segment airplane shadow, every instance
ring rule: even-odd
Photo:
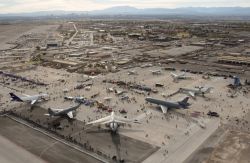
[[[111,132],[110,135],[111,133],[112,144],[113,142],[116,152],[116,154],[117,158],[113,158],[113,159],[118,161],[122,160],[121,155],[121,146],[120,137],[119,133],[115,133]]]
[[[56,128],[60,126],[62,124],[66,124],[61,121],[67,120],[67,122],[72,125],[74,124],[72,123],[76,120],[75,119],[71,119],[67,117],[61,116],[63,117],[59,117],[53,118],[49,121],[48,126],[51,128]]]
[[[87,134],[88,133],[94,134],[103,133],[107,133],[112,132],[108,129],[98,129],[90,130],[89,128],[85,130]],[[89,131],[88,132],[88,130],[89,130]]]
[[[120,137],[119,133],[116,132],[116,133],[110,131],[112,130],[108,129],[104,129],[100,128],[96,129],[96,128],[92,130],[89,129],[89,131],[86,131],[86,133],[91,134],[109,133],[111,137],[111,140],[115,148],[116,154],[116,155],[112,157],[112,159],[115,163],[116,162],[121,160],[121,154],[120,147],[121,149]]]

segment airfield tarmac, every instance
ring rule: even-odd
[[[53,131],[55,131],[58,135],[62,136],[67,140],[72,140],[80,144],[90,151],[94,150],[96,153],[100,153],[106,157],[111,158],[115,157],[119,160],[124,160],[127,162],[140,162],[159,149],[159,147],[125,136],[118,134],[112,134],[106,130],[99,129],[95,127],[93,128],[85,125],[82,121],[74,120],[68,120],[64,118],[50,118],[44,114],[48,113],[45,109],[37,107],[33,107],[32,110],[23,108],[23,109],[20,108],[16,111],[14,113],[19,116],[32,121],[40,125],[44,128],[49,128]],[[54,129],[52,125],[56,125],[60,122],[60,126],[64,129],[58,130],[60,129]],[[134,132],[141,132],[141,130],[134,130]],[[125,133],[127,129],[123,129]]]
[[[12,143],[5,146],[14,150],[10,152],[12,156],[6,155],[0,158],[8,162],[13,162],[15,161],[20,163],[35,162],[59,162],[64,163],[87,162],[92,163],[101,162],[91,157],[69,147],[45,135],[25,126],[14,121],[6,117],[0,117],[0,125],[1,123],[0,131],[1,137],[6,137],[0,139],[9,139],[6,141],[11,141]],[[16,154],[12,152],[17,152],[17,156]]]
[[[25,83],[15,82],[10,83],[9,87],[17,89],[17,94],[21,92],[27,94],[35,94],[38,92],[45,92],[49,94],[51,100],[47,102],[38,104],[45,109],[49,107],[56,108],[64,108],[75,104],[62,98],[65,96],[83,96],[89,99],[93,94],[101,93],[93,100],[97,100],[108,106],[118,114],[119,110],[124,109],[129,112],[125,115],[129,118],[140,116],[145,111],[152,111],[151,115],[142,120],[142,124],[134,124],[125,127],[126,130],[120,130],[119,133],[121,137],[125,136],[133,139],[148,143],[152,145],[160,147],[160,149],[147,159],[143,156],[146,161],[151,159],[158,155],[160,156],[158,160],[152,159],[157,162],[164,162],[176,155],[181,147],[191,140],[196,143],[195,137],[200,137],[200,142],[187,148],[183,148],[183,152],[190,151],[180,160],[185,160],[193,152],[222,124],[226,123],[233,118],[242,118],[249,109],[247,106],[249,105],[249,96],[242,93],[237,93],[237,97],[231,98],[231,94],[227,85],[233,82],[231,78],[226,79],[219,77],[212,77],[208,80],[202,78],[202,75],[186,74],[192,76],[192,80],[182,80],[177,83],[173,82],[173,80],[170,76],[170,71],[165,71],[160,75],[154,75],[149,71],[161,69],[159,66],[144,68],[137,67],[132,69],[137,71],[138,75],[127,75],[128,70],[122,70],[116,73],[111,73],[104,76],[100,75],[93,79],[88,80],[86,76],[74,73],[68,73],[63,70],[56,70],[51,68],[37,67],[37,69],[18,73],[19,75],[38,80],[43,82],[49,84],[46,88],[41,86],[33,87]],[[156,98],[164,99],[163,94],[166,96],[175,92],[181,87],[192,88],[196,86],[210,86],[214,87],[213,93],[206,95],[206,98],[199,97],[190,100],[191,105],[189,110],[171,111],[165,117],[156,106],[145,103],[145,97],[150,96]],[[111,83],[102,83],[104,79],[119,80],[130,82],[135,82],[138,84],[144,84],[159,91],[157,93],[152,93],[144,95],[137,94],[134,91],[119,87]],[[77,120],[87,122],[110,114],[110,112],[99,110],[95,107],[81,106],[76,117]],[[120,100],[120,97],[113,92],[108,93],[106,90],[109,88],[114,88],[127,91],[129,97],[135,97],[136,101],[129,102]],[[11,105],[17,108],[18,104],[10,104],[5,93],[13,90],[5,88],[1,92],[4,102],[3,106],[7,106]],[[75,85],[91,82],[93,85],[90,90],[80,89],[74,89]],[[209,110],[218,112],[221,118],[209,118],[206,114]],[[183,99],[186,95],[182,94],[178,94],[168,98],[168,100],[177,101]],[[93,142],[98,142],[101,140],[99,133],[92,133],[92,135],[97,135]],[[164,84],[163,88],[154,87],[156,83]],[[105,97],[113,97],[110,102],[104,100]],[[191,115],[196,112],[199,112],[199,117],[194,117]],[[109,134],[101,137],[107,137],[108,143],[111,140]],[[208,128],[201,128],[200,123],[204,124]],[[132,132],[139,129],[143,132]],[[63,93],[64,88],[69,92]],[[98,146],[98,143],[92,146]]]

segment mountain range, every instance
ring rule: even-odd
[[[181,15],[202,16],[250,16],[250,7],[195,7],[177,8],[173,9],[165,8],[155,8],[139,9],[134,7],[126,6],[116,6],[118,7],[113,7],[101,10],[85,11],[65,11],[61,10],[51,11],[44,11],[25,13],[16,13],[4,14],[0,14],[0,17],[10,16],[31,17],[53,16],[59,16],[74,15],[78,16],[85,15],[91,16],[106,15]]]

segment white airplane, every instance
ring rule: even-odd
[[[160,70],[149,70],[151,71],[153,75],[158,75],[162,74],[162,71]]]
[[[104,100],[107,101],[111,101],[112,99],[112,97],[104,97]]]
[[[139,122],[139,118],[137,119],[129,119],[125,118],[115,115],[114,111],[113,113],[112,111],[111,115],[105,117],[94,121],[88,122],[87,125],[97,124],[101,125],[105,125],[110,128],[112,132],[116,133],[117,130],[121,124],[134,123],[141,123]],[[140,117],[141,120],[144,117]],[[146,113],[146,115],[148,114],[150,113]]]
[[[32,95],[28,95],[22,94],[25,96],[21,97],[20,97],[16,95],[13,93],[9,93],[12,99],[12,101],[23,102],[27,102],[31,104],[32,105],[36,103],[38,101],[44,100],[47,96],[48,98],[48,94],[42,94],[34,95],[30,96]]]
[[[77,110],[76,109],[80,107],[81,103],[78,104],[74,106],[72,106],[68,108],[64,109],[60,109],[48,108],[48,114],[45,114],[45,115],[53,117],[58,116],[66,116],[71,119],[75,118],[74,117],[74,116],[73,112]]]
[[[134,70],[129,70],[128,73],[128,75],[138,75],[138,73]]]
[[[123,94],[126,93],[128,92],[126,91],[120,90],[122,91],[118,90],[115,90],[116,95],[118,95],[118,96]]]
[[[179,92],[182,93],[186,94],[192,97],[192,98],[196,98],[194,97],[198,95],[200,96],[203,96],[208,93],[211,93],[211,89],[212,91],[213,87],[206,87],[208,88],[201,87],[197,87],[199,88],[191,89],[185,88],[181,88],[180,87]]]
[[[191,79],[191,77],[190,76],[186,76],[186,73],[184,72],[180,74],[176,74],[172,72],[171,71],[171,76],[175,82],[179,80],[180,79]]]

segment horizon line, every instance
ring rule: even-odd
[[[174,8],[168,7],[147,7],[143,8],[135,7],[128,5],[120,5],[122,6],[117,5],[119,6],[115,6],[107,7],[102,9],[90,10],[60,10],[56,9],[52,10],[42,10],[27,12],[11,12],[1,13],[0,11],[0,15],[15,14],[27,14],[31,13],[46,12],[53,12],[57,11],[70,12],[87,12],[100,11],[109,9],[113,8],[124,7],[132,8],[140,10],[151,9],[167,9],[172,10],[177,9],[194,8],[209,8],[207,9],[212,8],[250,8],[250,6],[243,6],[245,7],[239,6],[229,6],[231,7],[225,6],[226,7],[220,6],[211,7],[207,6],[209,7],[203,6],[195,6],[179,7],[172,7]]]

